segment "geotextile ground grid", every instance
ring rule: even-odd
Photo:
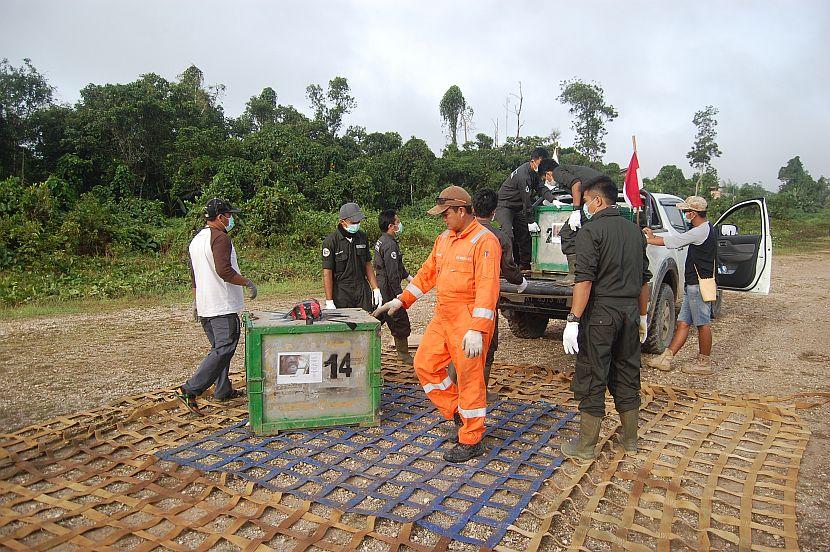
[[[414,521],[397,521],[303,499],[226,472],[207,472],[160,459],[155,454],[203,439],[241,423],[248,413],[243,399],[227,405],[208,404],[204,418],[181,409],[169,390],[130,397],[88,412],[60,417],[0,436],[0,547],[16,550],[194,550],[476,550],[488,546],[455,541]],[[743,397],[644,384],[640,427],[641,453],[627,457],[613,439],[620,423],[610,404],[603,426],[599,459],[583,466],[566,460],[546,478],[492,548],[499,550],[797,550],[795,492],[798,469],[809,433],[792,407],[773,397]],[[495,386],[502,397],[525,403],[542,402],[574,411],[566,377],[546,367],[495,365]],[[415,384],[412,370],[384,354],[384,379],[390,384]],[[485,543],[493,533],[491,526],[471,520],[463,531]],[[573,424],[565,424],[550,443],[551,452],[574,434]],[[433,520],[448,529],[453,518]],[[242,385],[242,375],[235,375],[235,385]]]

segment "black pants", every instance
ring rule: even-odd
[[[579,402],[579,410],[596,417],[605,416],[605,388],[611,392],[617,412],[624,412],[640,407],[640,364],[641,346],[639,340],[639,309],[637,299],[632,298],[621,300],[592,299],[580,322],[578,341],[579,351],[577,356],[575,372],[571,387],[575,397]]]
[[[334,281],[333,299],[337,308],[361,308],[371,313],[374,309],[371,289],[370,289],[365,277],[361,280],[343,279]]]
[[[561,249],[563,254],[568,255],[576,255],[576,237],[579,229],[573,231],[567,221],[562,227],[559,234],[561,239]],[[580,211],[580,216],[581,222],[583,225],[587,221],[584,212]]]
[[[512,240],[514,260],[519,267],[523,269],[530,266],[532,255],[532,244],[531,237],[528,227],[528,220],[522,208],[517,210],[505,207],[498,207],[496,210],[495,218],[507,238]]]
[[[407,311],[403,308],[401,308],[392,315],[384,314],[381,319],[381,324],[386,323],[393,337],[398,338],[408,338],[411,334],[411,326]]]
[[[486,356],[485,366],[490,366],[493,364],[494,358],[495,353],[498,348],[499,315],[499,311],[496,309],[495,316],[495,323],[494,332],[492,337],[490,343]]]
[[[571,229],[567,222],[562,227],[560,231],[561,247],[562,253],[566,255],[576,255],[576,236],[579,229],[575,230]]]

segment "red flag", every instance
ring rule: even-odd
[[[639,193],[640,187],[638,173],[639,165],[636,150],[632,156],[629,166],[626,172],[623,194],[627,203],[633,208],[640,208],[643,204]]]

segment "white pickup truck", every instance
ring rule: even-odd
[[[572,210],[571,205],[534,207],[536,221],[541,231],[533,235],[532,275],[528,279],[527,290],[518,294],[517,287],[502,280],[499,307],[509,323],[512,333],[521,338],[537,338],[544,335],[549,319],[565,319],[571,307],[573,286],[561,283],[567,271],[567,260],[561,249],[559,232]],[[718,316],[722,307],[722,290],[768,294],[770,288],[772,261],[772,240],[767,206],[763,197],[740,202],[729,208],[714,225],[717,233],[717,266],[718,300],[713,305],[713,315]],[[673,336],[678,308],[684,293],[684,270],[687,248],[673,249],[649,245],[647,252],[653,277],[650,283],[651,295],[649,306],[649,331],[647,340],[643,347],[645,352],[661,353]],[[673,195],[646,192],[642,190],[643,205],[638,224],[651,227],[655,235],[678,234],[688,230],[687,223],[676,205],[683,200]],[[620,201],[621,210],[631,220],[636,220],[628,206]],[[570,196],[560,195],[558,201],[570,203]]]

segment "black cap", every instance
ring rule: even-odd
[[[213,198],[206,203],[205,210],[205,215],[207,219],[212,219],[221,214],[230,213],[239,213],[240,211],[234,208],[226,201],[219,198]]]

